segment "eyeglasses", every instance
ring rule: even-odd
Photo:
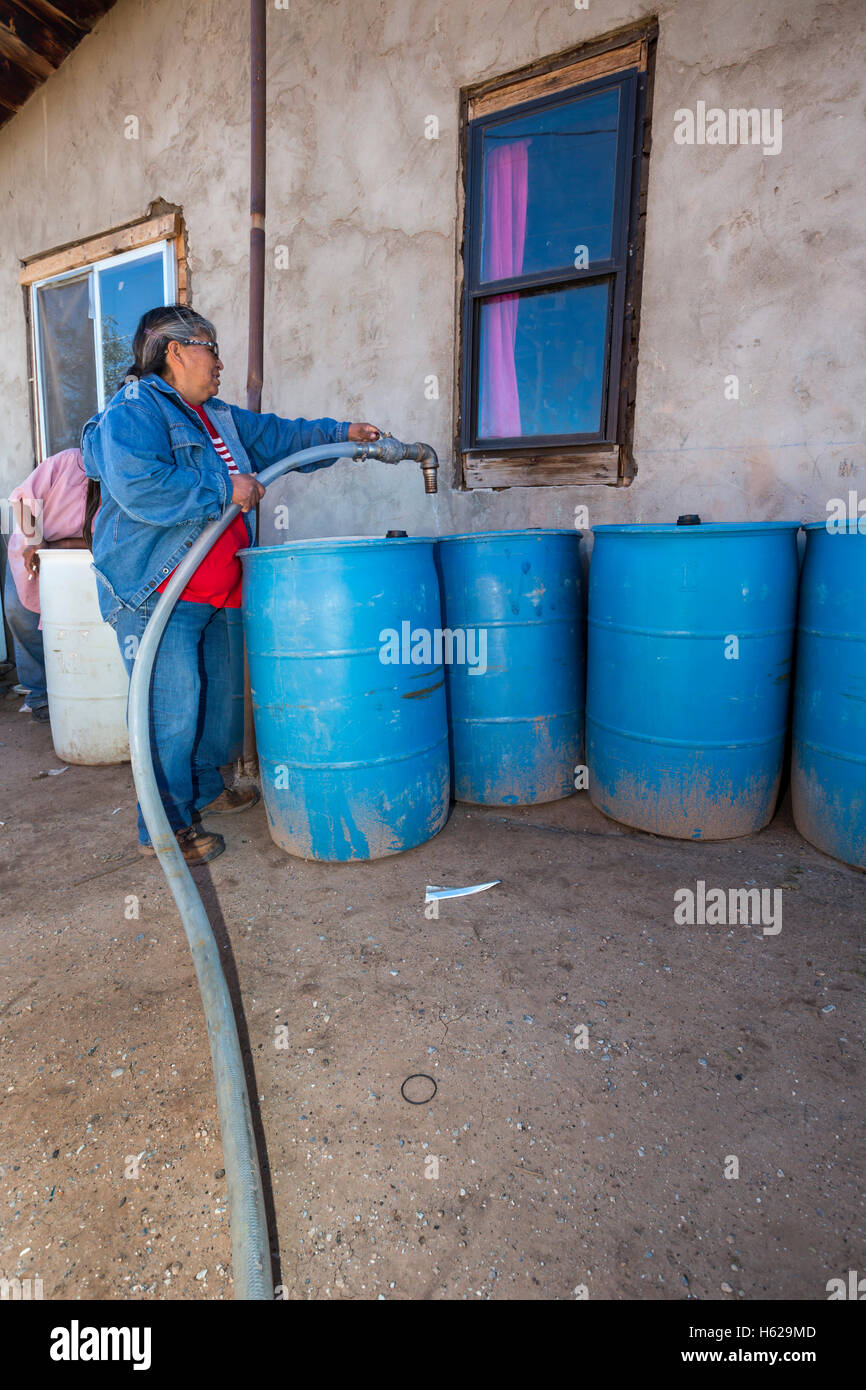
[[[179,340],[185,345],[198,345],[207,347],[211,350],[215,358],[219,358],[218,343],[215,341],[189,339],[191,340]]]

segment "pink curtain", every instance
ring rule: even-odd
[[[525,238],[528,183],[528,138],[497,146],[486,156],[483,212],[484,222],[482,276],[483,280],[495,280],[519,274],[522,269]],[[514,354],[518,306],[518,294],[499,295],[484,302],[482,309],[482,347],[479,433],[481,437],[507,437],[521,435],[520,411]]]

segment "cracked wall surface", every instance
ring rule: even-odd
[[[859,0],[671,0],[653,7],[638,0],[591,0],[587,8],[528,0],[445,0],[441,3],[293,0],[288,9],[269,8],[267,281],[264,410],[372,420],[404,438],[429,440],[440,454],[440,494],[425,498],[416,465],[348,464],[274,485],[263,508],[264,540],[305,536],[572,524],[575,505],[588,505],[591,522],[666,520],[694,510],[709,520],[824,516],[827,498],[865,489],[863,311],[863,25]],[[459,90],[653,15],[659,20],[634,442],[637,476],[631,487],[518,488],[469,492],[456,490],[453,444],[457,253],[461,236],[458,143]],[[184,208],[195,305],[216,322],[225,363],[223,395],[245,402],[248,223],[247,6],[204,0],[180,8],[166,0],[121,0],[0,134],[0,302],[2,309],[0,492],[4,494],[33,467],[19,259],[140,217],[158,196]],[[758,146],[677,145],[674,112],[697,104],[782,110],[782,149],[770,156]],[[289,504],[289,531],[274,531],[274,507]],[[123,138],[128,114],[140,117],[140,140]],[[739,401],[725,399],[725,378],[739,378]],[[439,139],[425,139],[426,116],[439,118]],[[430,374],[439,378],[439,399],[424,395]]]

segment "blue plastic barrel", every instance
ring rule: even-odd
[[[231,712],[228,727],[226,731],[226,753],[222,763],[234,763],[243,756],[244,728],[244,653],[242,615],[240,608],[232,609],[226,608],[225,613],[227,626],[228,646],[228,667],[230,674],[232,691]]]
[[[590,568],[586,729],[590,798],[596,807],[620,823],[662,835],[693,840],[720,840],[756,832],[772,819],[778,795],[786,736],[798,577],[797,522],[597,526]]]
[[[793,731],[792,796],[795,824],[804,838],[823,851],[858,868],[866,868],[866,521],[851,520],[834,532],[825,522],[806,525],[807,542],[801,578]]]
[[[455,797],[463,802],[494,805],[527,805],[560,799],[574,792],[576,766],[582,758],[583,733],[585,621],[579,531],[538,529],[477,533],[441,538],[438,548],[443,597],[444,630],[450,635],[450,661],[446,661]]]
[[[443,671],[432,658],[432,635],[439,624],[440,595],[431,539],[350,538],[301,541],[270,547],[243,550],[243,611],[263,795],[273,841],[301,858],[330,861],[370,860],[409,849],[433,837],[445,825],[449,803],[448,735]]]

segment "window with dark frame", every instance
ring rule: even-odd
[[[580,459],[610,457],[607,481],[617,481],[617,462],[625,430],[625,380],[621,380],[624,344],[631,336],[629,291],[632,287],[646,89],[645,45],[631,44],[617,65],[615,49],[593,63],[571,65],[556,83],[556,72],[514,84],[495,94],[492,109],[474,118],[470,104],[466,152],[466,207],[460,432],[465,481],[484,486],[484,459],[512,468],[555,462],[555,477],[542,465],[514,481],[567,482],[568,462],[573,459],[578,482]],[[586,69],[587,81],[573,80]]]

